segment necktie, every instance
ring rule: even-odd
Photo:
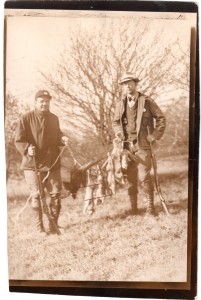
[[[130,97],[128,97],[128,105],[131,109],[135,104],[134,98]]]

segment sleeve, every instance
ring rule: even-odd
[[[154,100],[149,100],[148,103],[149,103],[150,111],[152,115],[152,116],[155,120],[155,126],[153,132],[150,134],[155,138],[153,139],[158,140],[163,136],[166,126],[166,119],[162,111],[159,107]]]
[[[58,144],[59,146],[63,146],[62,137],[64,137],[65,136],[61,130],[60,127],[59,118],[57,117],[56,121],[57,119],[57,130]]]
[[[114,115],[113,124],[113,128],[115,135],[122,134],[123,137],[124,135],[123,128],[121,122],[121,107],[122,103],[120,102],[118,102],[116,106]]]
[[[17,124],[15,135],[15,145],[17,149],[21,154],[22,156],[27,155],[27,153],[29,145],[27,137],[26,123],[25,118],[22,117]]]

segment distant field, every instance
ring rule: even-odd
[[[172,160],[163,163],[163,167],[160,161],[160,178],[162,191],[171,215],[168,217],[163,211],[156,193],[155,196],[157,217],[145,217],[144,213],[146,206],[140,192],[139,197],[140,214],[132,217],[129,213],[130,206],[125,188],[118,190],[115,196],[106,198],[103,205],[98,205],[94,214],[90,217],[82,214],[84,190],[80,190],[77,200],[73,200],[69,197],[62,198],[62,210],[59,222],[64,229],[64,233],[60,236],[54,235],[43,238],[37,238],[32,231],[32,217],[30,204],[24,211],[16,222],[16,216],[25,203],[28,196],[26,185],[22,182],[17,184],[13,182],[8,182],[8,237],[9,275],[10,279],[49,280],[132,281],[162,281],[175,282],[186,281],[187,249],[188,179],[186,169],[186,159],[178,161]]]

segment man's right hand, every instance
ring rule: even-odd
[[[28,147],[28,155],[31,156],[35,156],[35,146],[31,145]]]

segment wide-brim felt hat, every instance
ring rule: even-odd
[[[40,98],[46,98],[50,100],[52,98],[48,91],[46,90],[39,90],[35,95],[35,99]]]
[[[119,84],[122,84],[128,81],[134,80],[132,81],[138,82],[141,80],[135,76],[132,72],[126,72],[126,74],[125,72],[119,82]]]

